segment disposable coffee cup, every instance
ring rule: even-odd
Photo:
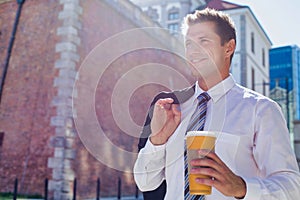
[[[198,151],[202,149],[208,150],[214,152],[215,148],[215,143],[217,134],[216,132],[208,131],[188,131],[186,135],[186,141],[188,165],[189,186],[190,194],[199,195],[206,195],[211,194],[212,189],[211,186],[200,184],[196,182],[196,178],[212,178],[206,175],[196,174],[191,174],[190,172],[193,167],[191,165],[191,160],[195,159],[200,158]]]

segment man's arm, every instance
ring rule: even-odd
[[[134,178],[136,183],[138,187],[142,192],[155,190],[162,183],[165,178],[164,170],[165,166],[165,145],[155,146],[148,140],[144,148],[140,150],[139,154],[134,167]]]
[[[138,186],[141,191],[148,191],[156,189],[162,183],[165,178],[164,174],[165,162],[165,145],[169,137],[173,134],[180,122],[181,117],[181,113],[178,108],[179,105],[172,104],[174,100],[170,98],[166,98],[164,99],[160,99],[155,103],[153,111],[153,116],[151,120],[151,131],[150,140],[147,140],[145,147],[140,150],[139,154],[134,167],[134,177],[136,182]],[[144,127],[144,131],[149,131],[149,127]]]
[[[286,122],[281,111],[281,109],[277,103],[264,100],[260,100],[257,105],[255,133],[256,132],[254,140],[253,155],[258,167],[263,175],[262,178],[245,179],[248,185],[247,188],[249,191],[245,198],[246,199],[271,199],[280,200],[284,199],[291,200],[298,199],[300,195],[300,175],[298,166],[293,149],[291,148],[290,135],[286,125]]]

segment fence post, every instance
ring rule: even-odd
[[[118,177],[118,199],[121,199],[121,179],[122,178]]]
[[[96,195],[96,200],[100,200],[100,178],[98,178],[97,181],[97,188],[96,193],[97,197]]]
[[[135,185],[136,189],[136,191],[135,196],[137,200],[139,196],[139,190],[137,186],[138,185]]]
[[[77,180],[75,177],[73,187],[73,200],[76,200],[76,192],[77,184]]]
[[[49,199],[48,198],[48,180],[46,177],[45,182],[45,186],[44,190],[45,200]]]
[[[17,194],[18,190],[17,192],[18,188],[18,180],[16,177],[14,185],[14,189],[13,200],[17,200]]]

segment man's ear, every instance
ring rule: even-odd
[[[229,57],[234,53],[236,45],[234,39],[231,39],[230,41],[226,43],[226,47],[225,50],[226,52],[225,53],[226,57]]]

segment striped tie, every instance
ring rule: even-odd
[[[188,133],[188,131],[197,130],[203,130],[205,122],[206,113],[207,107],[207,103],[210,99],[210,96],[205,92],[201,94],[197,97],[198,101],[199,101],[197,107],[192,116],[189,123],[187,130]],[[206,197],[203,195],[191,195],[189,191],[188,169],[186,145],[185,146],[184,156],[185,174],[185,182],[184,199],[187,200],[202,200]]]

